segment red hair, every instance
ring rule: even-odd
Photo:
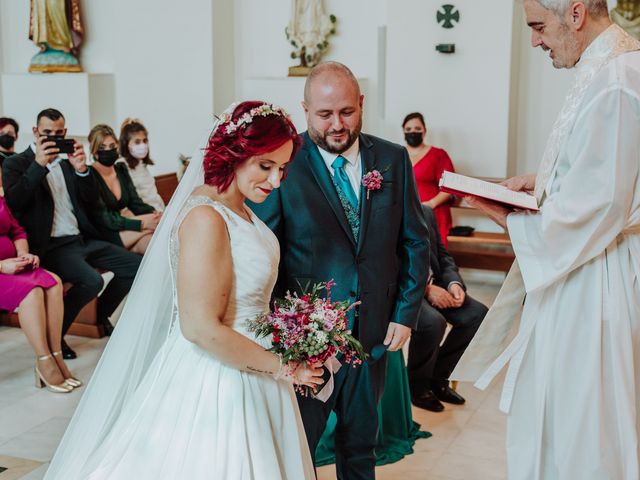
[[[301,145],[301,141],[294,125],[288,117],[278,114],[270,114],[265,116],[255,115],[250,122],[241,126],[231,133],[227,133],[225,126],[228,122],[221,123],[210,138],[204,154],[204,180],[206,184],[217,187],[221,193],[227,190],[235,177],[235,169],[241,164],[250,158],[268,153],[278,149],[288,141],[292,141],[294,146],[290,160],[292,160]],[[231,117],[231,122],[237,122],[241,117],[255,108],[266,103],[259,101],[246,101],[241,103],[235,108]]]

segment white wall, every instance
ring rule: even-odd
[[[280,79],[285,83],[289,67],[298,63],[290,58],[291,49],[284,32],[290,18],[291,0],[236,0],[236,19],[235,23],[236,81],[238,98],[244,98],[248,87],[243,87],[248,79],[252,85],[255,80]],[[325,59],[339,61],[349,66],[358,78],[366,79],[367,94],[365,100],[365,130],[376,134],[378,82],[378,26],[383,24],[387,6],[387,0],[324,0],[326,13],[337,15],[337,34],[329,38],[330,47]],[[291,94],[298,99],[292,101],[298,114],[303,110],[299,104],[302,99],[302,89],[297,89]],[[269,100],[269,91],[265,91],[262,99]],[[274,92],[279,92],[280,88],[274,88]]]
[[[449,152],[457,169],[466,174],[496,177],[506,176],[511,56],[512,0],[494,0],[489,14],[485,4],[476,0],[457,0],[454,5],[460,10],[460,22],[455,28],[447,30],[436,23],[436,13],[442,4],[439,0],[405,0],[393,4],[388,13],[388,39],[386,113],[386,136],[402,142],[401,121],[408,112],[419,111],[424,114],[429,132],[427,140]],[[435,44],[455,43],[456,54],[443,54],[435,51]]]
[[[530,48],[529,33],[521,14],[521,1],[497,0],[490,10],[476,0],[458,0],[454,3],[461,12],[461,24],[449,31],[435,24],[435,12],[443,2],[433,0],[324,0],[326,11],[338,16],[337,35],[330,38],[330,49],[326,58],[347,63],[358,77],[366,79],[365,130],[402,143],[400,121],[408,111],[422,110],[430,127],[429,141],[448,150],[460,172],[495,177],[535,171],[568,85],[572,72],[554,70],[544,52]],[[294,64],[284,32],[290,16],[291,0],[193,0],[185,3],[168,0],[82,0],[86,36],[81,59],[85,72],[113,74],[115,123],[130,115],[141,118],[150,129],[152,153],[158,164],[155,173],[175,170],[177,153],[191,154],[213,113],[223,110],[231,101],[246,98],[248,83],[282,81],[278,89],[263,91],[264,99],[286,84],[287,68]],[[28,39],[29,5],[28,0],[0,0],[0,73],[25,73],[36,49]],[[447,56],[434,51],[435,43],[456,43],[457,53]],[[288,82],[297,86],[290,94],[292,107],[300,115],[301,83]],[[379,26],[386,27],[387,40],[381,51],[378,44]],[[24,125],[20,148],[29,141],[29,125]],[[4,110],[0,103],[0,114],[17,115]]]
[[[117,121],[113,127],[118,129],[120,121],[129,115],[140,118],[149,129],[152,158],[157,162],[153,173],[176,171],[178,153],[191,154],[195,149],[204,129],[211,124],[214,100],[213,53],[213,13],[211,0],[192,0],[187,4],[170,0],[112,0],[108,2],[97,0],[84,0],[82,12],[86,33],[80,60],[85,71],[91,73],[113,73],[115,80],[115,109]],[[0,46],[3,55],[0,73],[23,73],[27,71],[30,59],[38,51],[28,39],[29,2],[25,0],[1,0],[0,5]],[[32,125],[20,125],[24,133],[18,147],[24,147],[30,140],[28,132]],[[17,113],[2,110],[0,105],[0,114],[11,116]]]

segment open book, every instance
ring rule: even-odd
[[[472,195],[508,205],[514,207],[536,211],[539,210],[536,199],[533,195],[525,192],[517,192],[510,190],[505,186],[450,172],[445,171],[440,180],[439,185],[441,190],[450,193],[461,196],[466,195]]]

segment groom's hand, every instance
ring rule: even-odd
[[[383,343],[388,346],[388,351],[396,351],[402,348],[404,344],[408,341],[411,335],[411,329],[405,326],[398,323],[391,322],[388,327],[387,334]]]

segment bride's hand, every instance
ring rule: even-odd
[[[310,366],[303,362],[301,363],[293,363],[293,362],[288,365],[292,374],[290,376],[294,384],[301,385],[305,385],[313,388],[324,383],[324,379],[322,378],[324,371],[321,363],[317,363]]]

